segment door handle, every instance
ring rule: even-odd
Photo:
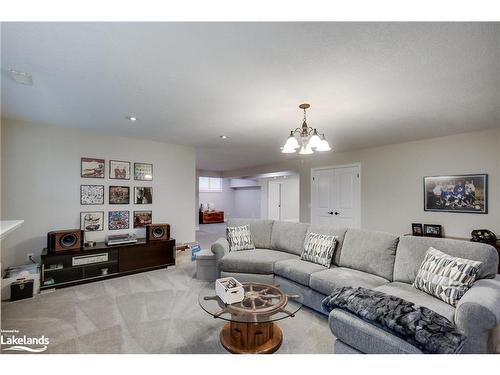
[[[331,211],[329,212],[328,213],[328,214],[333,215],[339,215],[339,212],[335,211],[336,212]]]
[[[334,215],[339,215],[339,212],[334,212]]]

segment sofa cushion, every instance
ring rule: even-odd
[[[392,234],[374,231],[368,231],[356,229],[348,229],[345,236],[340,257],[340,266],[347,267],[366,272],[379,276],[391,281],[393,277],[394,264],[396,253],[396,249],[398,242],[398,237]]]
[[[276,262],[274,266],[274,272],[275,274],[291,280],[303,285],[309,286],[309,282],[311,274],[315,272],[323,271],[327,268],[318,264],[306,261],[299,259],[289,259]]]
[[[328,235],[332,235],[337,237],[337,245],[336,245],[333,259],[332,263],[335,265],[339,265],[340,256],[343,243],[344,239],[347,229],[345,228],[336,228],[332,226],[312,224],[307,228],[306,236],[311,232],[315,233]]]
[[[389,281],[381,277],[353,269],[341,267],[333,267],[331,268],[320,272],[316,272],[311,275],[309,284],[312,289],[329,296],[335,288],[348,286],[357,287],[373,288],[390,282]]]
[[[272,220],[248,219],[230,218],[227,223],[227,226],[236,226],[249,225],[253,241],[256,248],[264,248],[268,249],[271,248],[271,234],[274,221]]]
[[[421,264],[429,247],[433,247],[452,256],[483,262],[476,279],[490,278],[494,278],[497,271],[498,263],[498,253],[493,247],[488,244],[466,241],[438,238],[403,236],[399,240],[394,268],[394,281],[409,283],[413,283],[417,274]]]
[[[254,249],[255,247],[252,238],[250,230],[249,225],[242,225],[244,226],[230,227],[228,226],[226,229],[226,237],[230,247],[230,251],[236,251]]]
[[[321,234],[310,232],[306,236],[303,251],[301,255],[301,259],[310,262],[318,264],[328,268],[331,266],[332,260],[337,243],[336,236]]]
[[[274,271],[274,264],[278,261],[288,259],[298,259],[297,256],[284,252],[266,249],[255,249],[251,250],[231,252],[223,257],[221,261],[221,271],[230,272],[252,273],[259,274],[272,274]]]
[[[375,290],[401,298],[414,303],[418,305],[426,307],[449,319],[452,323],[454,320],[455,308],[445,302],[415,288],[409,284],[397,282],[393,282],[388,284],[376,287]]]
[[[453,257],[438,250],[431,247],[428,250],[413,284],[414,287],[438,298],[449,304],[456,306],[457,302],[467,291],[473,284],[482,263],[480,262],[457,257]]]
[[[279,221],[275,221],[273,225],[271,239],[271,246],[270,248],[283,251],[301,256],[304,244],[306,232],[309,226],[307,223],[299,223]]]
[[[422,352],[416,347],[402,339],[388,332],[377,326],[363,320],[351,313],[340,309],[334,309],[329,316],[329,323],[331,331],[337,338],[350,347],[363,353],[378,354],[422,354]]]

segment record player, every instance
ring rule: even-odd
[[[106,238],[106,245],[111,246],[118,245],[135,243],[137,242],[137,238],[135,234],[120,234],[116,235],[108,235]]]

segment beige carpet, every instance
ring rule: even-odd
[[[21,335],[35,336],[44,335],[51,340],[47,353],[227,353],[219,341],[218,335],[224,322],[209,315],[200,308],[197,300],[199,291],[206,283],[194,279],[195,268],[187,251],[178,255],[176,268],[153,271],[57,290],[49,294],[39,295],[34,299],[2,304],[2,329],[18,329]],[[295,317],[282,320],[278,323],[284,332],[284,341],[278,353],[331,353],[333,349],[333,337],[329,330],[326,317],[304,307]]]

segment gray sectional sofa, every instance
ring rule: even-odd
[[[407,300],[434,310],[454,322],[468,337],[463,353],[486,353],[492,351],[491,332],[500,322],[500,276],[496,274],[499,260],[497,250],[486,244],[446,239],[406,236],[400,237],[387,233],[354,229],[342,229],[298,223],[251,219],[230,219],[227,226],[237,226],[249,224],[256,249],[230,252],[227,240],[223,238],[216,241],[211,248],[216,257],[217,271],[221,277],[233,276],[243,281],[277,282],[286,287],[287,291],[301,292],[305,305],[325,315],[320,302],[337,287],[347,286],[372,288]],[[466,293],[455,307],[412,287],[417,272],[427,250],[431,246],[451,255],[483,262],[478,279],[470,290]],[[405,341],[342,310],[334,309],[329,316],[330,330],[336,336],[334,353],[421,353],[418,349]],[[299,259],[307,232],[338,235],[338,242],[331,267],[329,268]]]

